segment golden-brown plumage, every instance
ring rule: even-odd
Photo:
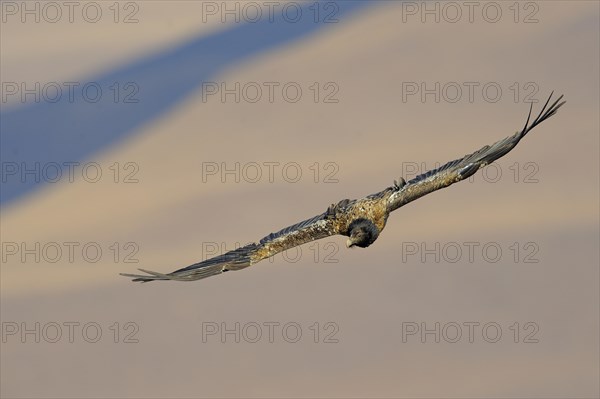
[[[546,110],[552,96],[551,94],[537,118],[529,125],[531,114],[531,108],[524,128],[515,134],[457,160],[452,161],[438,168],[418,176],[408,182],[402,179],[382,191],[358,200],[343,200],[336,204],[332,204],[324,213],[266,236],[257,243],[253,243],[221,255],[166,274],[143,270],[148,275],[121,274],[128,277],[133,277],[135,281],[172,280],[187,281],[196,280],[228,271],[241,269],[286,250],[308,242],[334,235],[349,236],[347,246],[367,247],[375,241],[385,226],[390,212],[427,194],[470,177],[479,169],[489,164],[512,150],[524,136],[536,126],[553,115],[564,103],[561,96]]]

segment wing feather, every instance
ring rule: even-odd
[[[145,275],[121,273],[122,276],[131,277],[135,281],[146,282],[160,280],[193,281],[220,274],[227,271],[242,269],[285,250],[312,241],[336,234],[336,230],[330,213],[324,213],[285,228],[263,238],[257,243],[252,243],[226,253],[166,274],[140,269]]]
[[[551,94],[545,104],[537,118],[529,125],[532,108],[531,106],[527,120],[523,129],[512,136],[507,137],[491,145],[487,145],[477,151],[458,159],[451,161],[440,167],[422,174],[409,181],[403,186],[390,195],[388,199],[388,209],[392,211],[431,192],[447,187],[454,183],[461,181],[471,176],[480,168],[489,164],[503,156],[512,150],[524,136],[536,126],[556,113],[565,102],[560,102],[562,95],[546,110],[552,96]]]

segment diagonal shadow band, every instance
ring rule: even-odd
[[[225,68],[261,53],[306,37],[310,34],[336,25],[331,23],[315,22],[308,8],[314,3],[302,3],[300,8],[307,16],[294,23],[275,12],[273,20],[266,19],[253,23],[248,22],[208,36],[194,38],[176,47],[145,57],[101,75],[87,80],[105,90],[116,82],[134,82],[140,91],[136,94],[137,103],[116,102],[113,93],[104,92],[100,97],[92,91],[90,97],[98,98],[97,102],[63,96],[56,102],[39,102],[0,112],[0,158],[2,166],[0,203],[3,207],[40,187],[46,181],[35,176],[44,164],[53,163],[59,164],[81,162],[136,132],[137,128],[159,117],[194,92],[201,89],[202,84]],[[334,1],[336,12],[334,17],[340,22],[356,11],[378,3],[374,1]],[[200,126],[198,134],[202,134]]]

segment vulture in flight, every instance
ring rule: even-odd
[[[147,275],[130,274],[122,273],[123,276],[130,277],[135,281],[146,282],[157,280],[191,281],[201,279],[228,271],[243,269],[283,251],[312,241],[339,234],[348,237],[346,246],[366,248],[374,242],[382,231],[391,212],[429,193],[444,188],[468,178],[481,168],[500,158],[512,150],[526,134],[539,124],[555,114],[564,103],[562,95],[546,109],[552,97],[551,93],[537,118],[529,125],[533,103],[531,105],[526,123],[522,130],[491,145],[487,145],[477,151],[420,175],[407,182],[402,177],[391,186],[379,192],[360,199],[351,200],[345,199],[328,207],[325,212],[262,238],[261,240],[206,260],[166,274],[139,269]]]

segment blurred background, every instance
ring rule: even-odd
[[[599,396],[599,5],[595,2],[372,2],[346,1],[266,2],[212,1],[28,2],[1,1],[1,114],[1,396],[7,398],[166,397],[463,397],[594,398]],[[377,242],[367,249],[347,250],[340,236],[304,245],[244,270],[190,283],[166,282],[139,285],[117,274],[143,268],[165,273],[245,244],[324,211],[330,203],[378,192],[401,176],[407,179],[512,134],[523,126],[531,101],[536,114],[552,90],[569,100],[558,114],[531,132],[514,151],[467,180],[395,211]]]

